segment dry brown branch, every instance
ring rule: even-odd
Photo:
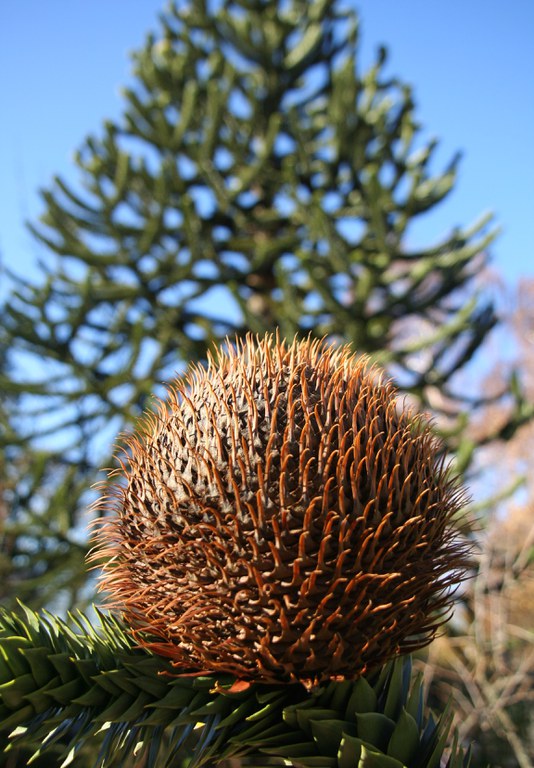
[[[502,767],[532,768],[534,757],[534,572],[533,558],[534,526],[532,522],[532,507],[517,507],[511,508],[506,518],[491,525],[482,543],[478,572],[466,593],[465,631],[438,639],[430,648],[425,672],[426,680],[438,702],[444,703],[452,694],[456,725],[461,741],[475,743],[475,766],[478,756],[482,763]]]

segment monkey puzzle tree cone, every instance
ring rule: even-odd
[[[465,576],[469,554],[453,525],[466,496],[445,465],[442,447],[425,420],[399,404],[395,388],[346,346],[338,348],[309,339],[288,344],[270,335],[258,340],[250,336],[211,355],[206,368],[192,367],[141,425],[137,435],[128,438],[118,481],[96,505],[109,514],[101,520],[92,557],[104,561],[101,584],[113,608],[120,610],[139,643],[173,660],[179,673],[229,673],[244,681],[301,682],[308,687],[331,678],[353,679],[393,657],[428,644],[449,613],[455,588]]]

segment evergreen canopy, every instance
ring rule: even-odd
[[[203,360],[209,344],[226,336],[278,329],[290,339],[296,332],[335,336],[382,363],[396,376],[396,383],[430,411],[432,390],[442,392],[455,419],[447,435],[449,450],[463,449],[459,467],[468,465],[475,444],[463,439],[467,418],[462,412],[478,404],[452,389],[452,380],[478,350],[496,321],[494,310],[473,285],[492,235],[485,219],[467,229],[458,228],[427,249],[411,248],[411,224],[444,199],[455,183],[457,156],[440,174],[430,172],[436,141],[422,141],[410,87],[384,74],[385,50],[380,50],[374,65],[362,73],[358,59],[358,17],[333,0],[275,2],[226,0],[215,5],[197,0],[170,7],[161,17],[161,28],[134,57],[134,84],[125,94],[125,111],[118,123],[107,122],[100,137],[89,137],[76,156],[80,179],[74,186],[59,178],[42,194],[46,210],[34,233],[56,259],[46,258],[38,278],[20,278],[5,307],[5,344],[10,356],[1,380],[9,405],[4,442],[7,461],[3,476],[9,517],[3,549],[14,567],[7,587],[37,606],[63,590],[69,605],[79,599],[84,583],[86,504],[99,467],[110,464],[111,442],[149,403],[146,397],[190,361]],[[511,431],[527,414],[519,393],[508,427]]]

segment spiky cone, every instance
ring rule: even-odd
[[[126,456],[121,463],[119,479],[96,505],[104,512],[93,557],[104,561],[101,587],[108,593],[110,605],[121,612],[139,644],[172,660],[177,674],[227,673],[242,681],[302,683],[309,688],[332,679],[352,680],[395,657],[427,645],[449,613],[454,589],[465,576],[468,555],[453,523],[466,498],[444,463],[442,447],[425,420],[402,406],[393,385],[347,347],[328,346],[324,341],[295,340],[290,345],[270,335],[229,344],[209,359],[207,368],[193,366],[126,442]]]

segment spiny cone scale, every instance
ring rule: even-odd
[[[127,439],[128,454],[119,471],[124,481],[105,493],[97,507],[113,514],[101,520],[92,558],[104,561],[101,588],[107,592],[110,605],[121,611],[139,643],[175,661],[178,673],[229,673],[244,681],[300,682],[309,687],[331,678],[353,679],[393,657],[427,645],[449,613],[454,589],[466,575],[467,551],[454,529],[453,520],[466,498],[444,464],[441,447],[427,422],[399,405],[394,387],[346,346],[336,348],[321,341],[295,340],[291,345],[269,335],[264,338],[249,337],[210,356],[207,368],[193,366],[170,390],[168,401],[158,403],[157,412],[146,417],[137,436]]]

